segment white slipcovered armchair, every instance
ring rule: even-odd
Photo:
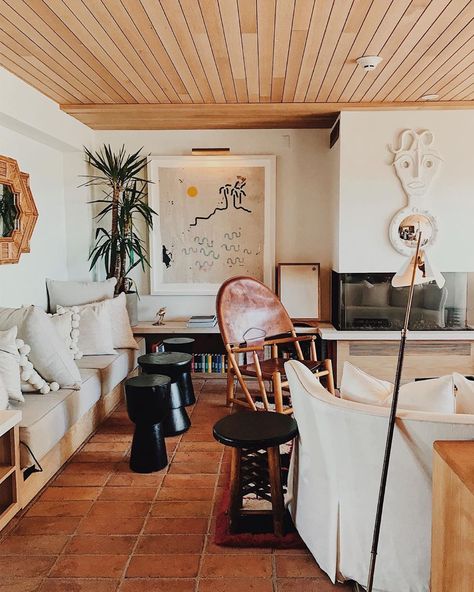
[[[298,531],[319,565],[333,581],[353,580],[365,586],[368,571],[371,543],[384,449],[389,409],[339,399],[328,393],[306,368],[296,361],[290,361],[285,364],[295,415],[299,429],[299,437],[292,458],[288,491],[289,508]],[[431,486],[433,442],[437,440],[465,440],[474,438],[474,415],[453,415],[399,410],[396,426],[383,515],[374,589],[381,592],[428,592],[430,580],[431,526]]]

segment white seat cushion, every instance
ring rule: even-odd
[[[125,379],[132,370],[136,368],[137,364],[137,358],[145,352],[145,340],[142,338],[137,339],[138,349],[117,349],[115,355],[86,356],[76,362],[80,369],[94,369],[99,371],[101,380],[102,392],[102,396],[109,394],[117,385]]]
[[[33,394],[25,394],[25,403],[12,403],[11,407],[22,411],[22,419],[20,425],[20,440],[26,443],[39,461],[52,448],[57,444],[66,433],[100,398],[101,394],[100,374],[97,370],[83,369],[80,372],[82,379],[81,390],[63,389],[43,395]],[[20,445],[22,468],[32,464],[33,460],[25,446]]]

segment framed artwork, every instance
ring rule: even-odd
[[[151,273],[151,294],[174,294],[214,295],[223,281],[235,275],[249,275],[262,281],[272,288],[275,253],[275,156],[173,156],[152,158],[149,163],[148,177],[153,183],[149,186],[150,206],[159,214],[150,235]]]
[[[299,321],[312,321],[320,319],[320,263],[279,263],[277,273],[277,292],[290,317],[294,320]]]

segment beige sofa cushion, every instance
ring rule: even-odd
[[[84,369],[80,371],[82,379],[81,389],[79,391],[67,389],[63,389],[43,395],[33,394],[25,394],[25,404],[12,403],[11,407],[19,410],[23,413],[20,425],[20,440],[28,445],[38,460],[39,460],[56,445],[67,432],[101,397],[100,375],[96,370]],[[22,468],[34,462],[25,446],[20,445],[21,459]]]
[[[142,338],[137,339],[138,349],[134,350],[128,349],[117,349],[115,355],[108,355],[86,356],[76,362],[80,369],[94,369],[99,371],[100,375],[102,390],[102,397],[111,392],[117,385],[125,379],[128,375],[137,365],[137,358],[145,352],[145,340]]]

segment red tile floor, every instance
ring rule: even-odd
[[[213,544],[214,516],[220,500],[229,456],[212,437],[212,425],[227,412],[223,404],[223,382],[219,380],[195,381],[198,402],[191,411],[192,427],[184,436],[166,439],[171,464],[161,472],[147,475],[132,473],[127,465],[133,427],[122,406],[106,421],[41,494],[7,529],[0,543],[0,592],[311,592],[348,591],[348,586],[333,586],[306,550],[243,549],[219,547]]]

